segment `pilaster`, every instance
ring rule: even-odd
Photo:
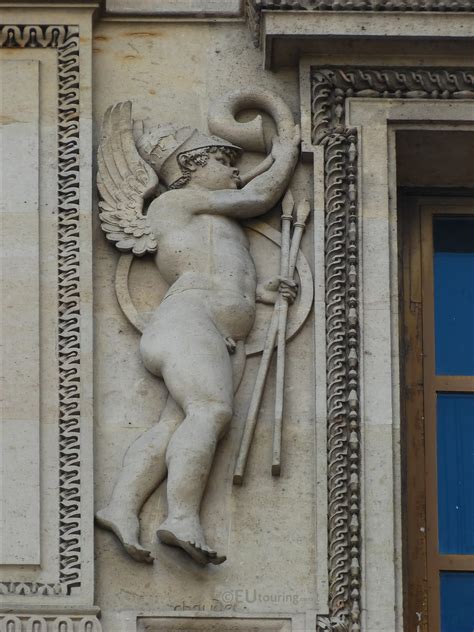
[[[27,332],[31,342],[8,356],[5,377],[9,391],[8,409],[1,422],[3,461],[1,487],[2,525],[7,543],[0,568],[0,629],[9,631],[38,630],[97,631],[101,629],[94,603],[92,439],[92,374],[91,157],[91,56],[92,20],[99,3],[91,2],[1,3],[0,55],[3,84],[2,114],[9,114],[2,145],[2,170],[4,174],[4,235],[8,236],[1,273],[6,290],[3,307],[10,327],[9,336],[21,341]]]

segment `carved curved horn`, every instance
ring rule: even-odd
[[[270,91],[256,88],[257,89],[239,89],[221,98],[211,106],[208,116],[208,125],[211,132],[249,151],[265,152],[266,150],[262,119],[259,115],[251,121],[243,123],[236,120],[235,116],[244,109],[259,109],[269,114],[276,123],[278,136],[285,139],[293,135],[294,131],[294,119],[290,109],[282,98]]]

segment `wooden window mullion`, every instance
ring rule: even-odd
[[[402,400],[405,424],[404,474],[406,495],[405,502],[404,538],[405,542],[404,554],[405,560],[405,629],[409,632],[429,632],[428,623],[426,549],[426,523],[424,458],[423,363],[422,330],[422,295],[420,217],[418,206],[415,199],[406,199],[403,204],[406,213],[400,228],[401,260],[401,274],[403,298],[403,312],[401,338],[402,363],[404,374]]]

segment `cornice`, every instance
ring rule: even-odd
[[[106,15],[123,19],[131,18],[164,19],[214,19],[221,18],[234,19],[243,17],[243,0],[104,0]]]
[[[280,0],[246,0],[246,13],[255,46],[260,46],[261,30],[261,16],[263,11],[294,11],[362,13],[427,13],[464,13],[469,12],[474,13],[474,0],[292,0],[288,1]]]
[[[474,11],[474,0],[468,0],[291,0],[287,2],[276,0],[247,0],[250,4],[254,6],[256,10],[278,10],[282,11],[289,10],[334,11],[383,11],[388,12],[399,11],[403,12],[416,11],[430,11],[451,12]]]

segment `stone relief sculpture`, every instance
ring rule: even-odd
[[[292,277],[279,275],[259,285],[242,220],[262,215],[276,205],[287,188],[299,155],[300,133],[287,106],[278,96],[263,90],[235,93],[219,103],[210,115],[210,128],[229,139],[207,135],[189,127],[159,125],[146,130],[132,121],[131,102],[117,103],[106,112],[98,155],[97,185],[101,196],[100,215],[102,229],[119,250],[140,256],[152,252],[160,273],[170,288],[144,329],[139,348],[146,368],[164,381],[170,395],[158,423],[140,436],[128,449],[110,503],[96,514],[98,525],[111,530],[136,561],[153,562],[152,554],[139,543],[139,511],[148,497],[167,476],[168,516],[157,532],[160,542],[183,548],[198,564],[221,564],[226,558],[207,545],[200,521],[200,507],[217,444],[229,425],[233,412],[234,391],[239,384],[245,361],[244,342],[254,324],[256,301],[272,304],[278,299],[292,303],[298,290]],[[243,148],[263,148],[261,119],[244,124],[235,122],[234,113],[245,107],[258,107],[270,113],[278,124],[278,135],[274,138],[270,156],[253,173],[241,177],[234,165]],[[146,214],[143,209],[146,198],[153,198]],[[159,183],[168,189],[158,196]]]

